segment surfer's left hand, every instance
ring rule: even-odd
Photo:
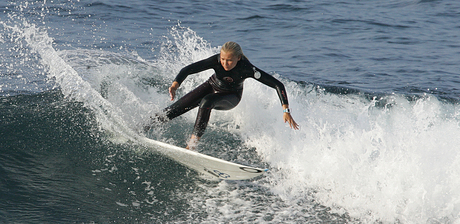
[[[291,128],[293,128],[295,130],[299,130],[299,125],[295,122],[290,113],[284,113],[283,115],[283,119],[285,123],[288,122]]]
[[[290,113],[289,106],[288,104],[284,104],[283,107],[284,112],[283,115],[283,119],[285,123],[288,122],[291,128],[295,130],[299,130],[299,125],[295,122]]]

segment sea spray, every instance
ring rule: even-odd
[[[455,190],[458,186],[459,165],[457,148],[460,142],[459,111],[458,105],[445,103],[430,95],[423,96],[411,101],[400,95],[388,95],[379,100],[387,102],[385,106],[377,106],[377,99],[369,101],[363,94],[332,94],[319,90],[315,90],[299,98],[293,94],[291,102],[301,101],[300,108],[293,107],[293,115],[301,126],[301,130],[297,132],[284,131],[286,125],[276,122],[270,122],[271,117],[280,114],[276,107],[258,107],[259,120],[264,121],[262,125],[253,117],[242,122],[249,126],[263,126],[255,131],[241,132],[249,146],[256,147],[263,160],[280,170],[269,177],[272,190],[288,201],[295,201],[300,197],[309,198],[313,196],[315,201],[332,208],[335,212],[348,214],[352,217],[369,221],[378,220],[388,222],[399,221],[412,223],[423,222],[430,220],[455,220],[460,210],[457,202],[460,198],[460,194]]]

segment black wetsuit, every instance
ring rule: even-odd
[[[199,105],[199,109],[193,134],[198,137],[202,136],[206,128],[210,115],[212,109],[221,110],[228,110],[234,108],[241,100],[243,88],[243,83],[246,78],[253,78],[264,84],[276,89],[282,104],[288,104],[286,92],[283,84],[272,76],[253,66],[244,56],[231,71],[226,71],[220,63],[220,53],[187,66],[182,69],[176,77],[174,81],[176,81],[180,84],[185,80],[188,75],[201,72],[208,69],[212,69],[216,72],[207,81],[181,98],[175,103],[164,109],[166,117],[170,120],[185,113]]]

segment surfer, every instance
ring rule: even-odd
[[[283,119],[285,123],[288,122],[291,128],[298,130],[299,126],[294,120],[290,113],[287,95],[284,85],[274,77],[252,65],[243,53],[240,45],[234,42],[227,42],[222,47],[220,53],[203,60],[193,63],[183,68],[176,77],[169,89],[171,101],[175,100],[176,91],[188,75],[201,72],[208,69],[212,69],[216,72],[205,82],[187,94],[171,105],[164,109],[162,114],[157,114],[152,119],[151,123],[168,121],[187,112],[195,107],[199,108],[193,132],[186,148],[192,149],[197,146],[198,141],[203,135],[208,123],[212,109],[219,110],[229,110],[235,107],[241,100],[243,89],[243,83],[246,78],[253,78],[266,85],[276,89],[283,108]],[[151,126],[147,126],[143,129],[148,131]]]

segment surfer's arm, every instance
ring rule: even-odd
[[[297,130],[299,129],[299,125],[295,122],[290,113],[288,101],[286,91],[284,85],[278,80],[272,76],[265,72],[255,67],[253,67],[254,73],[254,78],[260,82],[275,89],[276,89],[277,92],[281,102],[283,109],[283,119],[285,123],[288,122],[291,128]]]
[[[255,67],[253,67],[254,73],[253,78],[262,83],[270,87],[274,88],[277,92],[277,93],[282,105],[289,105],[288,100],[286,92],[284,85],[280,81],[269,74]]]
[[[215,65],[219,63],[218,60],[218,54],[217,54],[208,58],[191,64],[181,69],[179,73],[176,77],[174,81],[178,83],[179,85],[186,79],[188,75],[201,72],[205,70],[213,68]]]
[[[188,75],[201,72],[202,71],[213,68],[213,67],[217,62],[218,64],[218,54],[212,56],[208,58],[191,64],[181,69],[181,70],[178,75],[177,75],[170,88],[169,87],[169,92],[171,97],[171,101],[174,100],[176,91],[184,80],[185,80]]]

